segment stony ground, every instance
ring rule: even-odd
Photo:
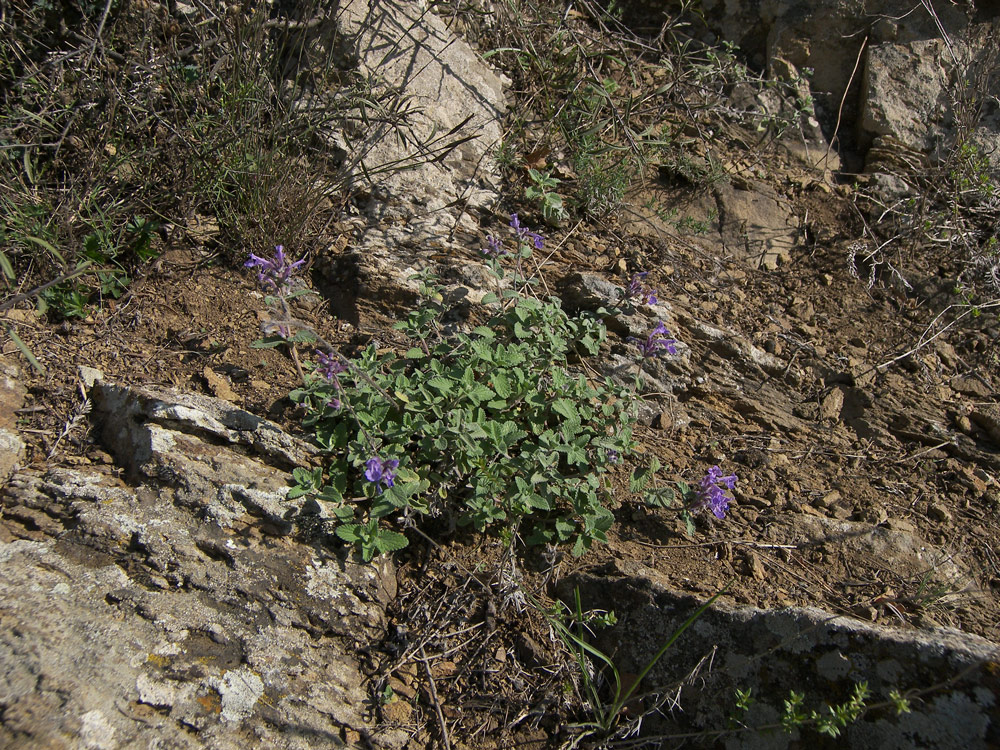
[[[754,268],[752,261],[714,256],[682,238],[652,239],[625,213],[604,223],[548,232],[555,248],[541,270],[550,289],[572,289],[574,273],[595,273],[623,285],[622,267],[649,269],[675,336],[690,347],[690,358],[664,364],[660,377],[672,393],[649,395],[650,416],[639,434],[643,452],[656,453],[677,476],[694,479],[714,462],[738,473],[735,510],[724,522],[704,525],[695,538],[684,537],[680,520],[623,498],[613,542],[581,560],[561,559],[553,575],[613,557],[638,559],[666,574],[679,587],[707,595],[730,583],[729,598],[762,607],[809,604],[907,627],[944,623],[996,639],[1000,562],[996,549],[1000,426],[996,409],[996,320],[989,314],[967,319],[921,347],[928,326],[948,296],[948,269],[924,268],[916,285],[922,293],[905,294],[857,281],[848,273],[847,246],[852,231],[845,201],[826,185],[793,194],[809,240],[775,271]],[[76,465],[109,461],[78,416],[82,405],[76,367],[100,367],[110,381],[160,384],[206,392],[295,427],[295,413],[285,395],[297,383],[294,362],[278,351],[251,348],[259,335],[264,302],[251,273],[229,267],[201,249],[170,248],[125,298],[95,310],[87,320],[55,324],[23,315],[23,336],[47,370],[43,377],[26,368],[27,399],[17,416],[19,428],[31,439],[30,465]],[[349,316],[324,297],[308,297],[302,311],[328,339],[349,346],[374,337],[392,340],[388,328],[401,308],[384,288],[379,299],[360,296]],[[359,279],[328,280],[315,272],[314,285],[343,301],[341,288],[359,285]],[[455,265],[476,261],[478,247],[469,247],[467,257],[446,260]],[[485,540],[462,539],[462,545],[491,544]]]
[[[850,247],[860,234],[848,186],[793,161],[777,160],[768,171],[734,169],[727,187],[650,183],[628,197],[626,206],[602,220],[573,222],[545,231],[548,242],[538,274],[570,306],[587,304],[583,291],[598,277],[623,286],[634,271],[646,271],[662,302],[655,312],[684,346],[683,356],[664,360],[650,372],[661,388],[646,394],[639,439],[642,454],[659,456],[670,476],[695,481],[714,463],[739,475],[732,512],[723,521],[703,522],[691,538],[675,513],[645,507],[621,490],[611,542],[578,559],[531,550],[513,557],[493,538],[462,535],[417,541],[397,559],[400,588],[388,640],[372,651],[371,673],[389,675],[396,694],[413,693],[427,662],[393,663],[393,639],[448,629],[455,656],[434,663],[433,674],[447,710],[464,710],[464,738],[471,745],[489,746],[499,735],[541,742],[553,728],[534,721],[530,702],[559,692],[565,667],[526,675],[525,665],[559,662],[542,618],[510,604],[494,584],[519,582],[544,598],[562,578],[617,563],[638,563],[657,572],[668,585],[706,598],[724,589],[723,601],[766,608],[807,605],[905,629],[947,626],[1000,641],[1000,365],[1000,329],[993,310],[957,319],[952,288],[958,269],[914,257],[905,269],[910,289],[894,285],[884,269],[850,268]],[[88,467],[111,474],[121,471],[89,424],[78,367],[98,367],[109,382],[164,385],[217,396],[304,435],[287,394],[299,381],[295,361],[281,350],[252,348],[266,317],[256,278],[214,247],[166,237],[158,256],[120,300],[109,300],[83,320],[57,322],[20,309],[5,311],[46,371],[42,376],[20,361],[25,400],[3,416],[29,441],[28,468]],[[310,259],[305,277],[318,294],[300,299],[296,314],[347,352],[372,340],[395,341],[391,328],[410,300],[399,278],[371,278],[357,261],[351,225],[345,221],[332,248]],[[507,211],[520,210],[526,222],[543,226],[529,207],[512,203],[481,219],[483,234],[461,251],[399,250],[405,263],[436,263],[446,279],[466,280],[489,230],[505,225]],[[662,204],[704,219],[704,225],[686,230],[664,224],[641,210],[652,194]],[[435,720],[404,701],[387,704],[381,719],[420,733]],[[0,539],[33,538],[23,519],[0,518]],[[739,213],[761,195],[781,212],[771,220]],[[769,231],[786,237],[777,261],[755,246],[770,247]],[[506,690],[522,715],[498,708],[498,695]],[[472,645],[461,637],[468,623],[487,637]],[[21,360],[15,345],[5,342],[2,356],[12,363]],[[625,340],[612,336],[612,352],[629,353]]]
[[[947,625],[997,640],[1000,575],[997,510],[1000,431],[996,400],[996,320],[987,314],[961,323],[917,348],[947,289],[947,269],[925,268],[918,284],[929,296],[908,295],[855,280],[847,271],[846,245],[852,233],[846,204],[834,187],[816,186],[793,195],[809,240],[774,270],[762,270],[749,260],[714,256],[681,237],[656,239],[624,213],[604,223],[548,232],[554,249],[541,271],[549,287],[573,300],[579,274],[596,274],[623,284],[622,267],[649,269],[672,333],[690,348],[689,356],[664,363],[656,374],[667,388],[647,397],[646,424],[638,431],[642,452],[658,455],[673,474],[693,481],[714,463],[739,474],[734,507],[725,521],[700,524],[696,536],[687,537],[676,514],[648,509],[622,492],[611,541],[581,559],[528,554],[512,566],[495,539],[464,536],[415,546],[400,558],[401,595],[396,616],[399,628],[442,628],[442,623],[480,618],[482,601],[467,590],[475,578],[461,574],[486,558],[543,594],[546,583],[614,561],[634,561],[655,570],[676,588],[707,597],[725,588],[724,601],[763,607],[810,605],[905,629]],[[46,368],[45,377],[25,368],[26,399],[16,422],[31,444],[27,464],[39,468],[88,466],[116,472],[106,448],[88,430],[77,366],[98,367],[111,382],[151,383],[211,394],[300,430],[286,392],[296,384],[295,362],[277,350],[255,350],[264,302],[251,273],[225,265],[202,248],[174,247],[134,286],[131,293],[79,322],[55,324],[24,315],[21,334]],[[329,339],[348,348],[376,337],[392,340],[388,328],[401,308],[388,283],[377,298],[355,293],[363,280],[342,277],[334,283],[314,269],[311,283],[338,298],[313,297],[298,311]],[[524,619],[501,606],[501,623],[486,659],[503,671],[506,649],[547,651],[544,623],[534,616],[535,639],[523,640]],[[445,669],[439,690],[475,693],[472,677],[450,678]],[[25,536],[21,521],[1,520],[4,539]],[[486,712],[478,727],[487,735],[503,723]],[[470,246],[466,256],[444,260],[458,265],[476,261],[478,248]],[[345,316],[342,289],[358,301]],[[406,682],[396,675],[396,691],[407,692]]]

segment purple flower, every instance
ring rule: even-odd
[[[335,411],[339,410],[342,405],[341,399],[333,397],[326,402],[326,406],[331,409]]]
[[[487,235],[487,248],[482,248],[481,252],[485,255],[496,258],[507,253],[502,246],[502,239],[499,239],[492,235]]]
[[[652,306],[657,304],[658,300],[657,292],[653,289],[647,286],[644,281],[649,272],[638,272],[633,275],[626,292],[625,299],[629,301],[635,301],[640,300],[645,304]]]
[[[337,354],[333,353],[327,353],[317,350],[316,353],[318,361],[316,372],[321,375],[327,380],[337,382],[337,375],[346,371],[347,367],[342,363]]]
[[[710,511],[716,518],[723,519],[728,509],[731,498],[724,493],[720,484],[730,490],[734,489],[737,478],[735,474],[723,476],[720,466],[712,466],[701,481],[697,496],[691,507],[692,512]]]
[[[377,485],[381,484],[386,488],[394,487],[395,472],[400,462],[396,459],[383,460],[377,456],[375,456],[367,460],[366,465],[365,477],[369,481]],[[383,489],[379,487],[379,493]]]
[[[284,294],[290,291],[290,278],[305,262],[305,258],[290,263],[285,255],[283,246],[279,245],[275,249],[275,255],[273,259],[263,258],[251,253],[249,259],[243,267],[258,269],[258,279],[265,286],[280,294]]]
[[[651,358],[667,353],[673,355],[677,355],[676,340],[669,336],[669,332],[661,320],[644,341],[631,337],[627,340],[637,343],[641,353],[644,358]]]
[[[536,249],[541,250],[544,244],[544,240],[541,234],[529,230],[525,227],[521,226],[518,215],[519,214],[513,213],[510,219],[510,226],[515,235],[518,239],[530,239]]]

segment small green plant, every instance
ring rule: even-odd
[[[897,715],[911,712],[910,702],[896,689],[889,690],[888,701],[873,706],[867,702],[872,695],[866,681],[856,682],[849,698],[840,704],[827,705],[826,710],[806,709],[806,694],[792,689],[784,700],[779,724],[755,727],[746,725],[740,717],[746,715],[755,702],[751,689],[735,689],[735,713],[730,720],[730,731],[768,732],[778,728],[788,733],[810,729],[832,738],[839,737],[843,729],[860,719],[866,712],[875,708],[892,708]]]
[[[680,637],[724,592],[719,592],[697,609],[664,643],[633,680],[626,684],[612,657],[589,643],[585,632],[591,624],[607,625],[615,623],[602,612],[585,612],[582,607],[580,593],[576,588],[572,610],[562,603],[552,609],[547,609],[532,600],[532,604],[543,613],[553,630],[571,654],[578,671],[584,694],[592,719],[573,727],[582,733],[577,742],[587,736],[608,737],[614,732],[625,706],[637,696],[641,683]],[[601,685],[606,682],[610,688],[610,694],[603,692]]]
[[[525,189],[525,197],[530,201],[537,202],[540,206],[546,222],[552,225],[558,225],[568,216],[562,198],[555,190],[560,183],[559,179],[551,176],[551,172],[544,172],[534,169],[528,169],[528,176],[531,182]]]
[[[319,373],[291,395],[311,411],[305,423],[316,431],[318,443],[332,455],[328,476],[337,478],[324,488],[321,496],[356,513],[355,521],[341,524],[340,537],[358,544],[365,556],[401,545],[401,535],[386,537],[381,525],[392,518],[446,514],[481,531],[496,526],[522,535],[528,544],[571,542],[574,554],[582,554],[594,540],[603,540],[613,518],[606,505],[607,492],[602,481],[610,457],[631,451],[631,394],[607,380],[595,382],[570,370],[571,358],[597,355],[606,332],[598,317],[570,317],[555,298],[545,301],[521,294],[517,285],[527,281],[515,273],[514,286],[485,301],[496,305],[492,319],[468,333],[443,334],[440,320],[444,310],[432,278],[424,278],[424,304],[396,327],[415,343],[403,356],[369,347],[349,367],[326,360]],[[517,256],[530,257],[530,243],[520,242]]]
[[[784,702],[784,710],[781,721],[785,731],[790,732],[811,724],[819,733],[834,737],[838,737],[842,729],[859,718],[864,712],[867,698],[871,695],[866,681],[856,684],[850,698],[842,704],[828,706],[825,713],[814,709],[807,712],[804,710],[805,694],[791,690],[788,698]]]
[[[584,213],[596,216],[601,216],[613,210],[623,203],[630,181],[630,172],[627,164],[623,161],[614,161],[608,157],[601,155],[592,143],[592,136],[587,136],[581,142],[574,158],[574,167],[579,177],[575,195],[575,202]]]

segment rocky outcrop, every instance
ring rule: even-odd
[[[363,713],[367,692],[358,661],[358,648],[383,633],[384,607],[396,590],[391,564],[364,565],[325,544],[319,509],[286,500],[290,466],[307,462],[314,451],[273,424],[216,399],[157,390],[131,389],[97,381],[91,389],[95,419],[129,481],[124,483],[111,472],[58,470],[17,472],[3,493],[0,550],[5,586],[0,634],[0,746],[65,748],[244,747],[305,748],[353,746],[369,733]],[[382,732],[377,744],[392,746],[399,738]]]
[[[21,382],[22,376],[20,367],[11,360],[4,358],[0,360],[0,487],[4,484],[25,456],[25,445],[15,428],[17,410],[23,407],[26,390]]]
[[[961,36],[954,39],[940,35],[934,38],[905,41],[887,41],[870,45],[865,57],[857,125],[859,144],[864,147],[889,144],[898,153],[915,152],[927,165],[945,162],[963,137],[989,160],[994,170],[1000,171],[1000,73],[1000,59],[996,47],[998,27],[992,22],[967,28]],[[868,171],[878,171],[878,162],[869,154]]]
[[[783,702],[790,690],[806,693],[809,708],[846,701],[856,683],[866,681],[871,692],[870,705],[887,703],[844,730],[838,746],[854,748],[964,748],[980,750],[995,746],[1000,719],[1000,689],[994,669],[1000,650],[995,643],[945,628],[922,632],[908,632],[873,626],[812,608],[763,609],[714,606],[694,621],[644,681],[641,692],[666,695],[669,705],[680,705],[685,729],[714,729],[728,725],[730,704],[719,697],[733,695],[735,689],[750,690],[755,701],[741,720],[745,727],[772,727],[771,731],[740,730],[718,733],[726,748],[795,748],[803,737],[779,731]],[[573,576],[561,583],[561,596],[571,603],[579,590],[585,607],[614,609],[620,621],[612,634],[598,638],[598,647],[614,657],[620,671],[636,675],[696,610],[699,601],[664,586],[657,572],[636,563],[614,563],[598,573]],[[914,696],[912,713],[896,715],[887,699],[892,689]],[[642,730],[650,735],[677,729],[667,719],[647,718]],[[753,550],[742,551],[752,562]]]
[[[818,2],[777,2],[773,0],[707,0],[702,5],[710,38],[720,37],[737,45],[754,66],[766,69],[771,77],[795,82],[806,80],[827,140],[839,126],[840,143],[866,150],[880,139],[913,150],[933,162],[943,157],[955,145],[957,136],[968,137],[985,154],[989,155],[994,169],[1000,169],[1000,115],[996,98],[1000,92],[1000,73],[996,49],[997,22],[957,3],[933,2],[924,5],[898,0],[868,0],[862,3],[833,0]]]
[[[465,41],[452,34],[441,20],[422,3],[400,0],[384,3],[355,0],[341,5],[339,21],[340,41],[357,72],[383,93],[379,103],[385,111],[358,118],[358,128],[333,135],[360,167],[358,172],[368,184],[370,199],[365,220],[357,223],[358,239],[371,250],[396,245],[412,248],[442,249],[460,232],[467,238],[479,229],[473,218],[496,202],[497,172],[488,154],[502,139],[501,119],[506,109],[502,81]]]

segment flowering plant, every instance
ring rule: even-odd
[[[359,545],[365,554],[374,554],[388,522],[408,523],[420,516],[441,516],[480,530],[496,528],[505,539],[521,538],[526,543],[571,543],[574,554],[581,554],[596,540],[602,541],[613,520],[603,477],[612,465],[630,454],[633,392],[608,380],[588,378],[571,368],[570,359],[596,356],[607,333],[598,315],[570,317],[555,297],[545,301],[519,292],[529,284],[522,265],[545,240],[512,216],[508,231],[516,246],[508,254],[495,239],[487,253],[492,263],[513,265],[515,286],[488,300],[493,316],[472,331],[446,334],[441,322],[443,295],[431,275],[422,275],[422,304],[395,327],[413,341],[405,353],[367,348],[346,367],[334,354],[319,355],[314,374],[291,397],[308,408],[306,424],[315,430],[318,444],[331,456],[327,483],[310,493],[345,514],[337,534]]]
[[[735,474],[724,475],[719,466],[712,466],[700,481],[697,488],[693,488],[684,481],[675,482],[676,491],[670,487],[650,487],[653,478],[661,467],[659,460],[654,457],[647,468],[637,468],[633,473],[630,483],[630,489],[636,493],[644,493],[647,504],[654,507],[679,509],[681,517],[686,525],[688,534],[693,535],[695,531],[694,518],[701,514],[710,513],[719,520],[725,519],[732,498],[724,493],[723,487],[729,490],[734,490],[737,479]]]
[[[261,284],[274,295],[265,298],[280,316],[270,323],[297,358],[294,342],[308,339],[316,343],[315,362],[306,362],[302,386],[289,395],[308,411],[304,421],[329,459],[322,468],[295,470],[289,497],[309,496],[337,522],[336,535],[357,547],[365,559],[406,546],[406,537],[391,527],[412,524],[421,516],[442,516],[457,525],[471,525],[478,530],[497,529],[505,540],[532,543],[569,543],[575,555],[583,554],[595,540],[603,542],[612,523],[606,473],[632,456],[635,389],[583,373],[578,363],[598,356],[608,335],[602,319],[605,309],[570,317],[555,296],[541,301],[532,289],[537,280],[526,271],[534,250],[544,247],[543,235],[524,227],[514,213],[508,227],[515,247],[506,251],[502,238],[490,237],[484,254],[496,280],[498,293],[483,297],[491,317],[471,331],[450,331],[440,322],[446,311],[443,292],[430,272],[420,273],[421,304],[395,327],[413,344],[404,352],[369,347],[350,360],[291,316],[288,301],[307,290],[296,288],[294,274],[304,261],[291,262],[279,245],[272,259],[252,255],[246,266],[257,269]],[[714,467],[696,493],[681,483],[685,519],[704,510],[722,518],[729,503],[719,484],[732,490],[735,478]],[[644,359],[676,353],[675,341],[660,321],[645,340],[635,340]],[[628,293],[654,305],[656,297],[637,274]],[[649,502],[666,504],[665,490],[647,492]]]

